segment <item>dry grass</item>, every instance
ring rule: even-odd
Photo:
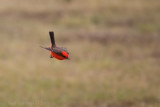
[[[22,0],[0,0],[0,47],[0,102],[0,106],[7,107],[13,106],[18,107],[31,107],[29,106],[38,107],[109,107],[160,107],[160,66],[159,68],[160,60],[160,31],[159,0],[92,0],[35,0]],[[43,45],[49,45],[48,30],[54,30],[56,39],[58,45],[67,47],[70,52],[71,61],[60,61],[49,58],[49,53],[38,46]]]

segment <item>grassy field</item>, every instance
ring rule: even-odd
[[[159,107],[160,105],[160,13],[160,0],[0,0],[0,84],[0,106],[3,107]],[[49,52],[39,47],[42,46],[50,46],[48,31],[53,30],[55,31],[55,38],[58,46],[64,46],[68,48],[71,60],[61,61],[49,58]]]

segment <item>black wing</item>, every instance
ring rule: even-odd
[[[69,54],[68,50],[66,48],[62,47],[61,48]]]
[[[52,48],[51,51],[57,54],[61,55],[62,54],[62,50],[58,49],[60,48],[54,47],[56,48]]]
[[[40,46],[40,47],[50,51],[52,51],[51,48],[47,47],[44,47]]]
[[[65,58],[66,57],[62,54],[62,50],[56,47],[57,48],[53,48],[51,49],[52,51],[53,52],[59,55],[60,55]]]

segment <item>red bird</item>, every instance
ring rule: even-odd
[[[69,53],[66,48],[61,47],[57,47],[55,43],[54,34],[54,32],[49,32],[50,37],[51,41],[51,46],[49,47],[41,47],[43,48],[50,51],[50,58],[54,58],[53,57],[57,59],[62,60],[69,59]]]

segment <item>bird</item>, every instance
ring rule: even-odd
[[[50,51],[50,58],[55,58],[59,60],[66,60],[66,59],[70,60],[69,55],[69,53],[67,49],[63,47],[57,47],[55,43],[54,32],[53,31],[49,31],[49,32],[51,43],[50,47],[42,47],[41,45],[41,48],[43,48],[49,51]]]

